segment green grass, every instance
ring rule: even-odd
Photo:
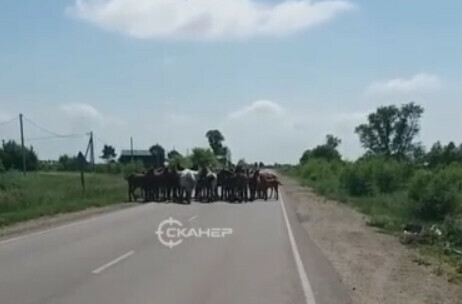
[[[17,172],[0,173],[0,226],[5,226],[18,222],[45,216],[82,210],[91,207],[98,207],[123,202],[126,198],[126,182],[121,175],[97,174],[86,173],[85,178],[86,190],[84,194],[82,190],[79,173],[59,172],[47,172],[29,173],[25,176]]]
[[[328,176],[323,179],[309,177],[299,166],[280,170],[282,174],[293,178],[299,181],[302,185],[310,187],[317,193],[330,199],[342,202],[354,208],[368,217],[367,225],[378,228],[380,232],[395,234],[402,233],[403,225],[415,219],[409,208],[410,201],[405,188],[391,193],[374,193],[373,195],[359,196],[355,196],[349,195],[341,185],[338,176]],[[442,239],[433,243],[421,244],[417,244],[416,250],[417,254],[413,259],[414,263],[431,267],[434,273],[440,276],[445,275],[448,281],[455,283],[462,284],[462,256],[444,249],[446,240]],[[442,225],[442,222],[436,222],[437,224]],[[429,225],[432,223],[423,223]]]
[[[398,191],[394,193],[386,194],[380,194],[372,196],[358,197],[349,196],[341,186],[338,178],[330,178],[322,180],[313,180],[307,179],[300,175],[296,168],[290,168],[280,172],[299,181],[302,185],[310,187],[318,194],[326,197],[349,205],[369,217],[368,225],[389,231],[396,231],[402,228],[403,223],[409,220],[409,216],[407,210],[407,198],[405,191]]]

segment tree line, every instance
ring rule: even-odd
[[[148,162],[148,166],[161,167],[166,161],[172,166],[178,166],[190,168],[196,168],[206,166],[216,167],[231,165],[231,150],[224,144],[225,138],[221,132],[217,129],[213,129],[208,131],[205,135],[208,140],[209,147],[194,147],[190,155],[183,155],[174,149],[167,152],[161,144],[154,144],[148,149],[152,157]],[[27,168],[28,171],[43,170],[51,170],[76,171],[80,168],[77,155],[71,156],[67,154],[61,155],[57,161],[40,161],[32,146],[25,149]],[[22,170],[22,147],[14,141],[10,140],[2,145],[0,149],[0,171],[11,170]],[[120,173],[122,169],[116,160],[117,156],[115,148],[111,145],[104,144],[100,157],[106,164],[97,164],[94,168],[98,171],[113,173]],[[140,169],[147,164],[135,162],[137,163],[129,166]],[[245,160],[241,159],[239,163],[245,163]]]
[[[303,152],[297,166],[286,168],[287,173],[301,179],[319,193],[353,205],[370,217],[369,224],[377,227],[394,230],[402,228],[404,224],[412,222],[431,225],[437,223],[442,231],[441,242],[462,248],[462,144],[436,142],[428,149],[417,139],[421,129],[421,118],[425,109],[414,103],[408,103],[400,106],[392,105],[379,107],[367,116],[367,120],[354,129],[365,152],[355,161],[343,160],[338,148],[342,140],[332,135],[327,135],[324,143]]]
[[[414,103],[408,103],[399,107],[392,105],[379,107],[376,111],[368,115],[366,123],[361,124],[355,128],[355,132],[358,136],[362,147],[365,148],[365,152],[359,159],[371,157],[382,157],[386,159],[411,162],[414,164],[430,168],[449,165],[453,163],[458,163],[462,164],[462,143],[458,145],[451,141],[445,145],[438,141],[434,143],[428,151],[422,143],[416,140],[421,130],[420,121],[421,117],[424,112],[424,108]],[[341,155],[337,149],[342,140],[330,134],[326,136],[325,143],[305,151],[300,158],[300,164],[306,163],[310,158],[322,158],[328,160],[341,160]]]

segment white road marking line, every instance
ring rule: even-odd
[[[186,221],[191,221],[197,218],[197,215],[196,215],[194,216],[193,216]]]
[[[105,270],[106,269],[120,262],[125,259],[134,254],[135,251],[130,251],[121,256],[100,267],[92,271],[93,274],[98,274]]]
[[[302,287],[304,292],[305,298],[307,304],[316,304],[313,292],[310,284],[302,261],[300,255],[289,221],[283,199],[281,194],[279,194],[280,198],[279,202],[280,201],[287,229],[292,250]]]

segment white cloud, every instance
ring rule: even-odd
[[[438,76],[430,74],[420,73],[422,74],[417,74],[412,77],[408,79],[398,78],[383,82],[377,82],[370,85],[366,93],[386,94],[403,93],[412,93],[427,92],[437,90],[442,87],[442,82]]]
[[[315,26],[328,22],[344,12],[352,10],[356,7],[348,0],[330,0],[322,1],[300,0],[290,0],[274,4],[259,2],[252,0],[76,0],[73,6],[68,8],[68,12],[74,16],[108,30],[120,32],[133,37],[142,39],[157,38],[192,39],[209,39],[240,38],[258,36],[264,36],[283,35],[309,29]]]
[[[42,159],[56,159],[64,153],[74,155],[87,148],[88,138],[87,132],[93,131],[95,138],[95,152],[99,155],[104,143],[113,145],[118,153],[123,149],[129,148],[131,136],[133,137],[135,149],[146,149],[158,142],[167,150],[174,148],[183,153],[195,147],[207,147],[208,143],[205,134],[208,130],[216,128],[222,131],[226,139],[225,144],[231,148],[233,160],[244,158],[249,161],[262,161],[266,163],[279,162],[297,162],[304,150],[323,143],[326,134],[333,134],[342,138],[341,153],[347,157],[353,158],[362,152],[357,136],[354,132],[354,127],[365,120],[366,112],[345,112],[338,109],[301,108],[290,107],[287,103],[268,100],[257,100],[244,105],[235,111],[207,113],[191,111],[185,108],[179,112],[172,109],[157,110],[137,109],[133,112],[124,113],[123,117],[117,117],[111,112],[112,108],[105,110],[101,107],[97,109],[92,104],[74,103],[47,107],[29,108],[25,114],[30,119],[47,129],[60,134],[79,134],[79,136],[66,138],[52,138],[41,140],[28,140],[36,138],[47,138],[51,135],[29,124],[25,124],[26,145],[32,145]],[[4,139],[19,139],[18,125],[14,123],[0,128]]]
[[[257,117],[271,117],[280,116],[284,114],[285,110],[282,106],[277,103],[267,100],[258,100],[249,105],[229,114],[229,118],[233,119],[252,116]]]
[[[66,104],[60,105],[60,109],[69,115],[75,117],[81,117],[97,119],[102,119],[103,116],[92,106],[87,104],[77,103],[69,103],[71,104]]]
[[[224,120],[218,127],[226,137],[226,144],[230,146],[234,160],[244,157],[247,161],[280,162],[297,162],[304,150],[311,148],[324,142],[326,134],[333,134],[342,138],[341,153],[348,158],[353,158],[361,153],[361,149],[357,136],[354,132],[354,128],[366,119],[367,112],[343,112],[339,110],[331,109],[322,110],[310,108],[290,108],[282,103],[266,100],[259,100],[227,115],[228,119]]]
[[[91,105],[82,103],[70,103],[66,104],[63,104],[58,107],[63,112],[70,118],[76,120],[83,120],[86,122],[88,122],[105,125],[117,124],[121,124],[121,121],[112,117],[101,114],[96,108]]]

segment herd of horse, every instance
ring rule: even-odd
[[[255,168],[253,169],[245,169],[238,166],[234,169],[221,169],[217,172],[205,167],[198,170],[185,169],[181,170],[169,168],[167,165],[162,168],[156,169],[152,168],[142,173],[136,173],[132,174],[127,177],[128,187],[128,195],[129,201],[136,200],[140,197],[145,201],[173,201],[181,203],[185,202],[190,204],[193,198],[198,201],[207,202],[211,202],[219,200],[233,202],[243,202],[252,201],[259,199],[267,200],[273,197],[278,200],[280,182],[275,174]],[[142,193],[139,197],[137,194],[137,190]]]

